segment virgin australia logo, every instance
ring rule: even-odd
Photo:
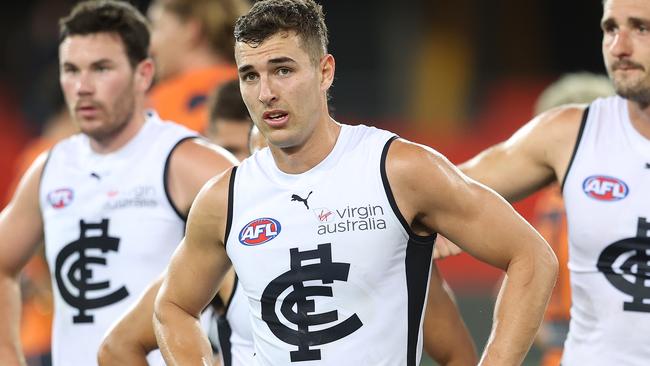
[[[387,224],[384,218],[385,212],[383,206],[370,204],[362,206],[351,206],[349,205],[344,208],[331,210],[328,208],[319,208],[312,210],[319,224],[317,230],[318,235],[331,234],[341,232],[357,231],[378,230],[386,229]]]

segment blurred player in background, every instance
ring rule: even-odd
[[[60,142],[36,160],[24,175],[10,203],[0,214],[0,249],[6,254],[0,257],[0,331],[0,365],[24,365],[24,359],[18,339],[18,322],[20,315],[18,280],[22,268],[43,240],[53,281],[55,308],[52,354],[54,366],[96,365],[96,354],[101,340],[111,323],[128,309],[152,280],[162,272],[183,233],[185,217],[198,190],[211,177],[236,162],[232,155],[197,140],[196,133],[177,124],[162,122],[153,111],[145,111],[145,94],[151,84],[154,72],[153,61],[148,57],[149,33],[146,18],[127,2],[108,1],[80,2],[60,23],[60,82],[71,117],[80,132]]]
[[[151,52],[157,67],[157,83],[150,92],[150,101],[161,117],[184,125],[198,132],[205,133],[208,119],[207,99],[214,89],[223,83],[237,78],[233,52],[234,41],[232,35],[235,20],[249,9],[248,0],[154,0],[149,9],[148,14],[152,24],[152,35]]]

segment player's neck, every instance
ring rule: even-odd
[[[108,154],[116,151],[128,144],[138,133],[144,124],[146,120],[145,114],[143,108],[135,108],[134,111],[129,120],[123,128],[115,133],[103,139],[90,138],[90,147],[95,153],[102,154]]]
[[[639,133],[647,139],[650,140],[650,106],[645,106],[633,101],[628,100],[627,102],[630,119],[633,126]]]
[[[298,174],[306,172],[313,168],[325,159],[330,154],[337,142],[342,126],[327,115],[327,120],[322,122],[306,140],[306,141],[298,146],[287,148],[281,148],[270,145],[271,151],[277,166],[281,171],[290,174]]]

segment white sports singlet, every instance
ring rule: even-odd
[[[626,101],[617,96],[598,100],[591,104],[581,127],[576,149],[563,186],[568,221],[569,243],[569,267],[571,274],[572,306],[570,327],[562,362],[563,366],[604,365],[646,366],[650,364],[650,253],[650,141],[638,133],[631,123]]]
[[[233,292],[226,306],[224,315],[218,316],[217,320],[219,347],[219,352],[222,366],[249,366],[253,364],[253,359],[254,349],[249,307],[239,280],[235,276],[235,285],[233,288]]]
[[[91,150],[88,137],[82,134],[76,135],[57,144],[50,153],[41,179],[40,190],[40,202],[44,222],[46,253],[52,277],[55,307],[52,354],[54,366],[88,366],[97,364],[97,350],[108,328],[118,320],[163,271],[184,233],[184,221],[171,204],[165,187],[168,159],[175,146],[184,139],[195,136],[194,132],[175,124],[160,121],[153,112],[149,112],[146,123],[132,140],[118,151],[108,154],[97,154]],[[157,359],[162,364],[159,354],[150,356],[150,360]]]
[[[419,364],[422,345],[422,325],[434,236],[422,237],[414,234],[398,210],[386,178],[385,157],[394,135],[376,128],[342,125],[336,144],[328,156],[315,167],[302,174],[286,174],[278,169],[268,148],[261,150],[242,163],[232,175],[230,193],[226,248],[250,305],[255,348],[257,365],[329,365],[414,366]]]

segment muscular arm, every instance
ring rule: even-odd
[[[497,302],[492,332],[481,360],[481,365],[520,365],[530,347],[541,320],[557,276],[557,261],[551,249],[539,234],[504,200],[494,192],[464,176],[443,157],[428,148],[398,140],[389,149],[387,164],[387,174],[399,208],[416,233],[427,234],[436,231],[458,244],[467,252],[482,261],[505,270],[507,274],[507,280]]]
[[[19,339],[20,301],[19,277],[20,272],[37,248],[43,237],[43,225],[39,201],[39,186],[46,156],[39,157],[23,177],[11,202],[0,214],[0,269],[0,320],[0,364],[9,366],[26,364],[22,353]]]
[[[477,365],[478,359],[474,343],[451,296],[451,291],[442,280],[436,266],[432,262],[432,267],[423,328],[425,352],[434,359],[438,364],[446,366],[468,366]]]
[[[162,283],[162,277],[152,284],[136,304],[111,329],[101,344],[98,355],[99,366],[118,366],[122,365],[139,366],[147,366],[147,354],[153,350],[158,349],[158,345],[152,324],[152,317],[155,298]],[[226,277],[218,295],[224,304],[227,304],[233,289],[235,273],[231,270]]]
[[[510,202],[515,202],[528,196],[554,180],[561,184],[566,174],[569,162],[574,149],[585,105],[570,105],[551,110],[540,115],[525,125],[509,139],[485,150],[458,167],[469,177],[493,189]],[[460,253],[458,246],[442,237],[437,243],[434,252],[434,258],[442,258]]]
[[[470,160],[459,166],[463,173],[493,189],[509,201],[513,202],[526,197],[554,180],[561,182],[566,172],[575,144],[580,124],[584,110],[584,106],[573,105],[554,109],[540,115],[525,125],[509,139],[485,150]]]
[[[190,206],[203,184],[215,175],[220,173],[233,166],[236,162],[231,154],[216,146],[197,139],[185,140],[175,149],[170,158],[169,174],[167,178],[171,197],[174,204],[183,215],[187,216]],[[153,313],[154,301],[162,282],[162,277],[151,285],[135,306],[113,327],[104,340],[99,350],[98,359],[101,366],[124,365],[147,365],[146,356],[150,351],[158,348],[151,320]]]
[[[162,281],[162,277],[150,286],[136,304],[121,318],[119,322],[112,327],[100,347],[98,354],[98,362],[100,366],[119,365],[146,366],[148,365],[146,358],[147,354],[158,347],[151,322],[151,317],[153,313],[153,303]]]
[[[190,211],[185,237],[173,257],[155,303],[154,326],[158,343],[168,365],[211,365],[212,352],[208,340],[200,328],[198,318],[201,311],[209,303],[230,267],[230,262],[225,252],[224,241],[227,212],[229,172],[216,179],[212,180],[201,190]]]

